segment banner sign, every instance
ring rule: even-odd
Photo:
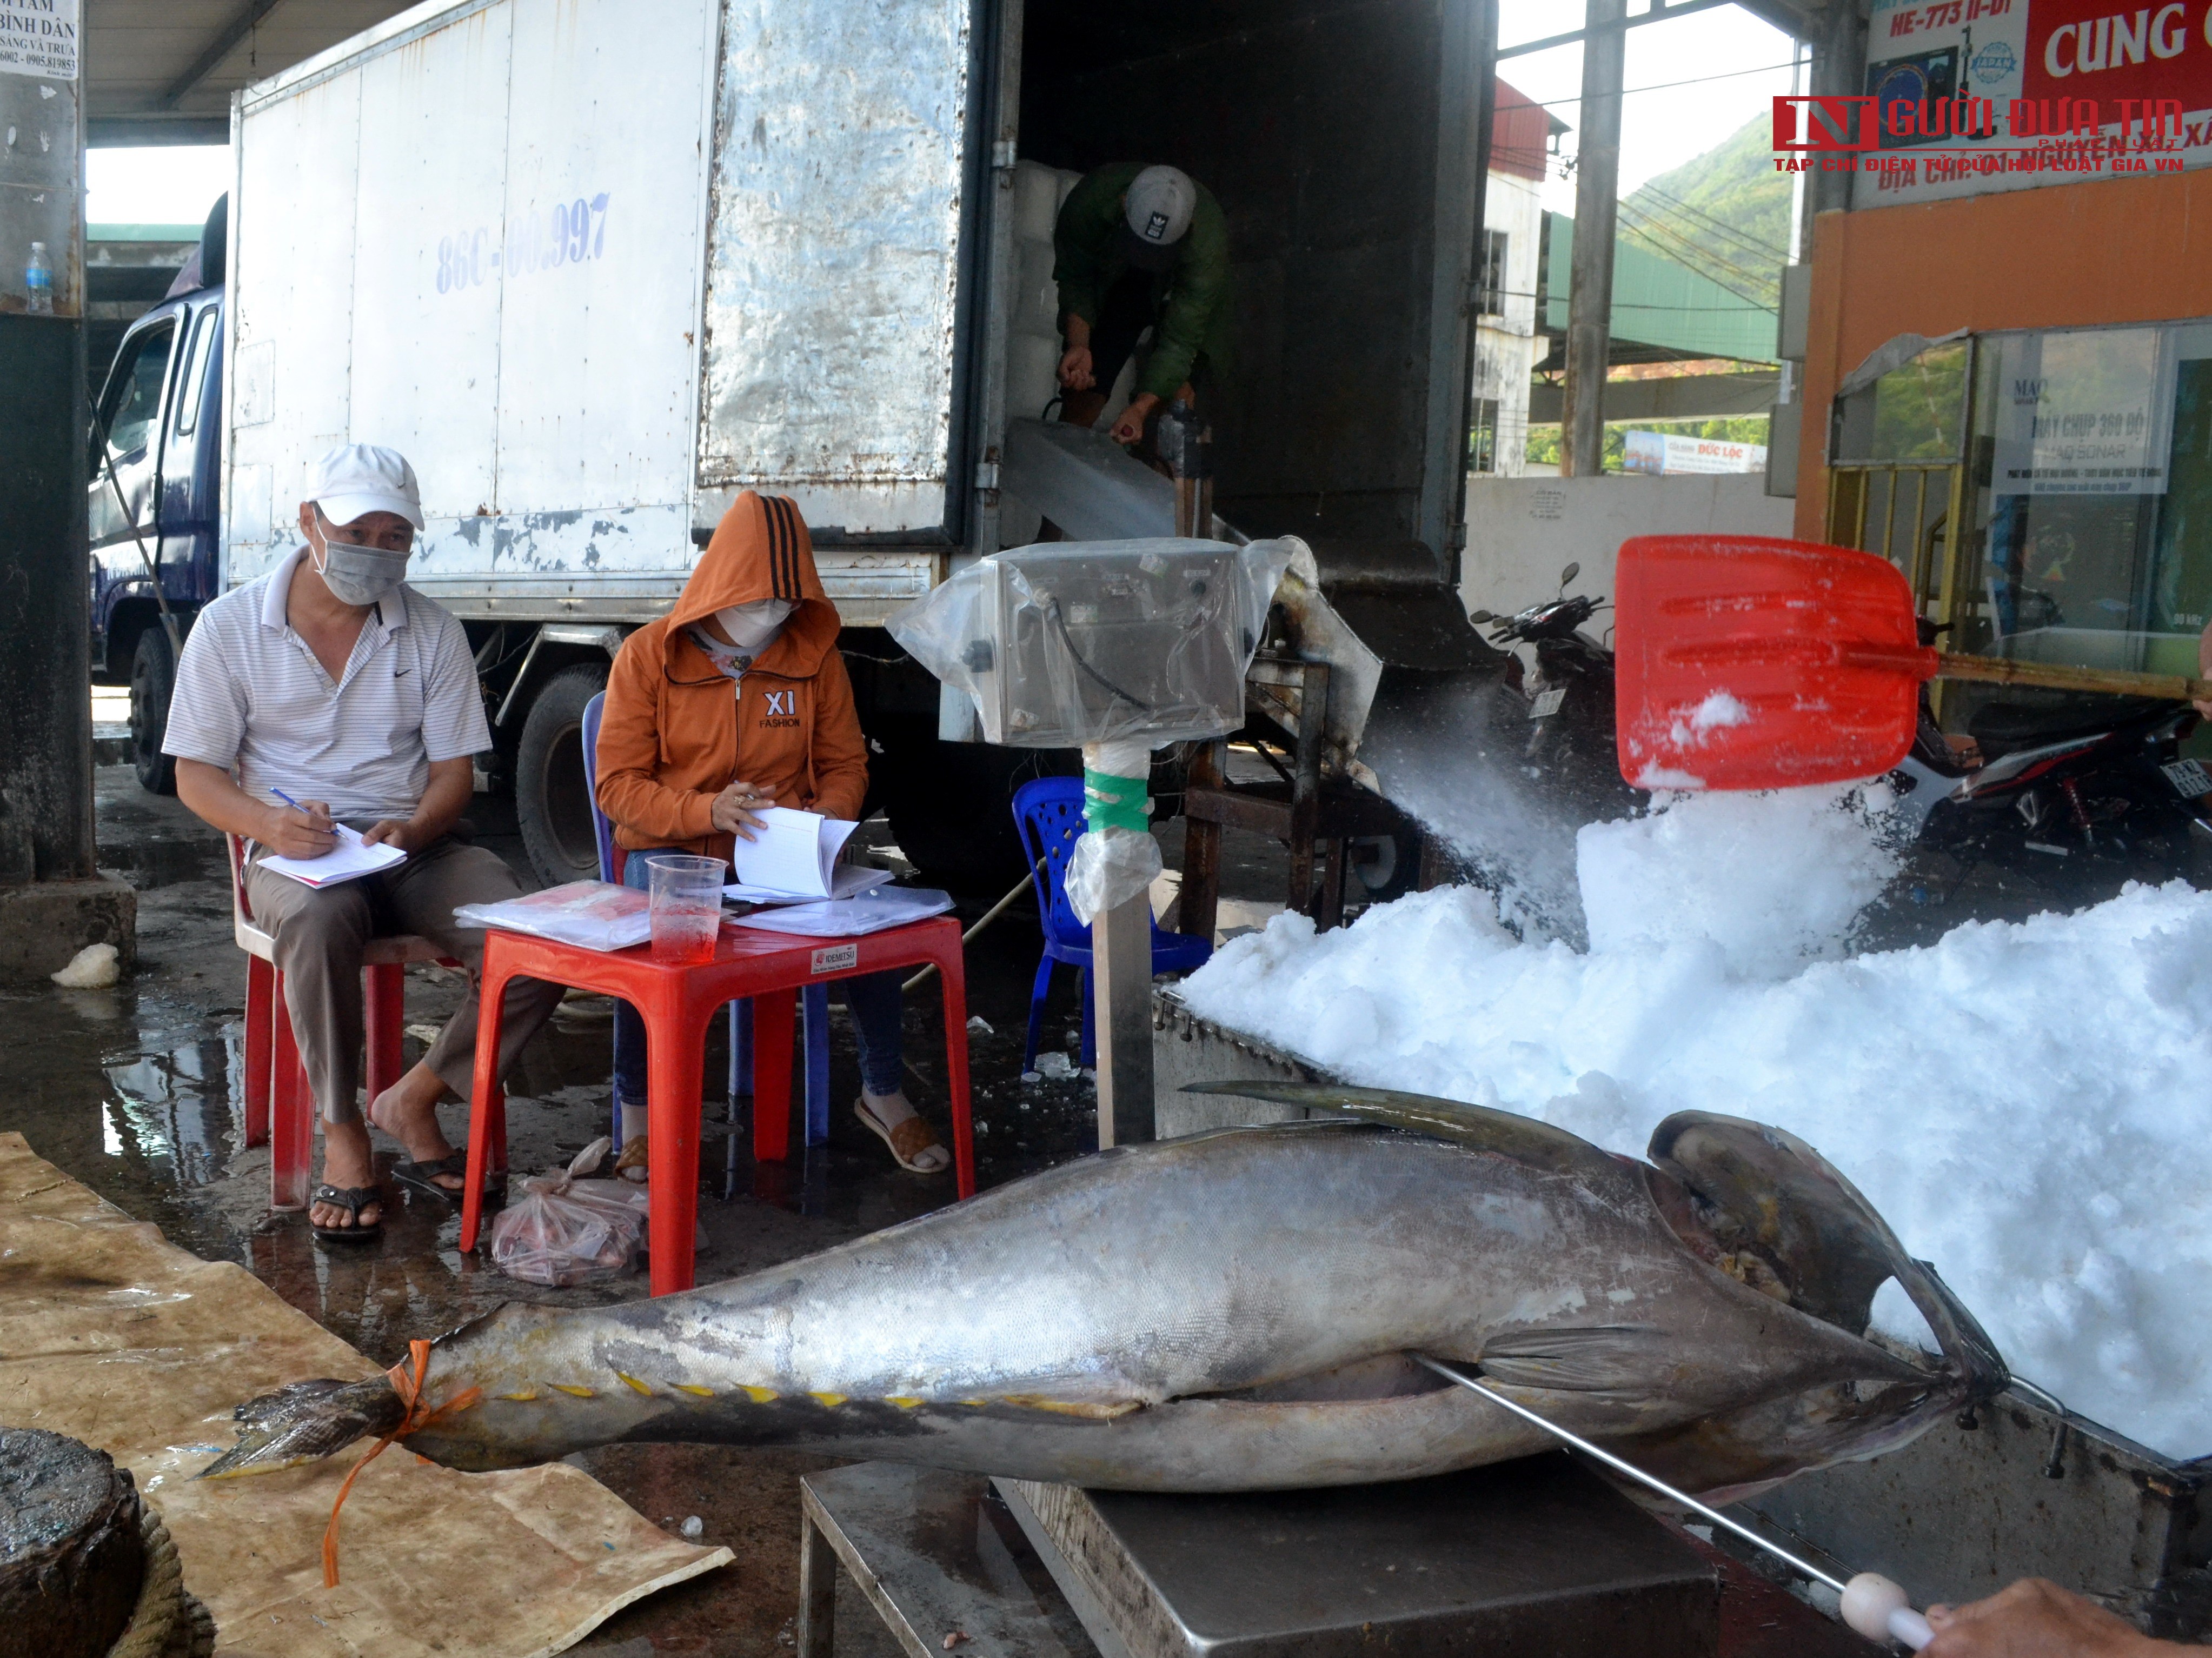
[[[2212,163],[2212,0],[2171,0],[2117,9],[2120,0],[1871,0],[1863,94],[1775,100],[1776,167],[1786,171],[1846,171],[1853,173],[1852,205],[1862,208],[2118,176],[2183,171]]]
[[[0,0],[0,72],[67,81],[77,80],[79,70],[80,0]]]
[[[1767,452],[1765,446],[1633,429],[1625,432],[1624,471],[1657,475],[1686,473],[1741,473],[1764,471]]]

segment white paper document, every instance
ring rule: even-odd
[[[732,920],[730,925],[811,937],[855,937],[896,927],[951,910],[954,902],[945,891],[927,889],[881,888],[854,897],[764,909]]]
[[[382,872],[407,861],[407,853],[388,843],[367,844],[359,831],[338,823],[333,826],[337,842],[331,852],[313,859],[270,855],[260,859],[259,867],[318,889]]]
[[[735,881],[726,896],[752,897],[759,894],[783,899],[829,899],[841,896],[834,886],[838,853],[857,824],[793,809],[769,806],[757,814],[762,821],[752,840],[735,839],[731,859]]]
[[[530,934],[588,949],[611,951],[644,944],[650,938],[650,900],[646,891],[587,879],[506,900],[459,907],[453,913],[461,926],[498,928]]]

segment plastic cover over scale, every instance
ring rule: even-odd
[[[1137,738],[1149,746],[1227,734],[1243,724],[1244,677],[1264,627],[1269,604],[1298,544],[1286,538],[1240,546],[1206,540],[1164,539],[1042,544],[1001,552],[961,570],[889,624],[895,640],[940,679],[965,691],[976,704],[986,741],[1012,746],[1061,747]]]

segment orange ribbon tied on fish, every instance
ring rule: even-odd
[[[435,1408],[427,1406],[422,1392],[431,1343],[422,1339],[410,1342],[410,1357],[385,1374],[406,1408],[401,1423],[381,1437],[374,1447],[349,1472],[337,1493],[322,1541],[322,1559],[325,1588],[337,1588],[339,1582],[337,1543],[339,1513],[356,1479],[390,1444],[440,1420],[470,1408],[482,1400],[482,1388],[471,1386]]]

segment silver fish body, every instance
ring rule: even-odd
[[[1462,1363],[1542,1414],[1697,1491],[1733,1493],[1900,1442],[2004,1381],[2002,1363],[1971,1319],[1819,1154],[1771,1128],[1690,1113],[1662,1126],[1649,1167],[1509,1114],[1364,1090],[1265,1090],[1368,1119],[1233,1130],[1097,1154],[815,1256],[684,1294],[581,1312],[508,1305],[434,1345],[424,1393],[433,1405],[476,1388],[482,1400],[411,1435],[409,1448],[458,1468],[514,1467],[620,1440],[772,1445],[1126,1490],[1206,1491],[1282,1488],[1419,1477],[1544,1449],[1541,1432],[1411,1362],[1415,1352]],[[1863,1338],[1874,1290],[1897,1276],[1943,1343],[1946,1357],[1917,1359]],[[251,1471],[254,1448],[245,1442],[210,1473]]]

